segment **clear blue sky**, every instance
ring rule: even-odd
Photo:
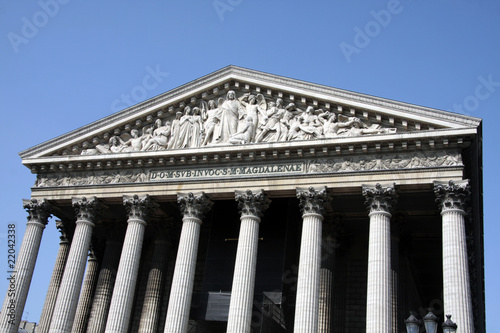
[[[4,124],[1,136],[1,176],[0,277],[6,276],[7,246],[5,239],[8,223],[17,223],[18,245],[24,232],[26,216],[21,199],[29,197],[35,178],[21,163],[18,152],[106,116],[116,111],[164,92],[230,64],[367,94],[470,115],[484,119],[484,190],[487,326],[491,332],[495,331],[493,325],[500,310],[500,295],[498,258],[500,227],[493,208],[498,205],[499,174],[494,166],[499,164],[499,150],[495,139],[500,121],[500,1],[330,1],[225,0],[185,1],[97,1],[41,0],[37,1],[3,1],[0,5],[0,110]],[[38,322],[58,246],[58,234],[52,220],[45,231],[28,301],[23,318]],[[151,69],[161,73],[154,88],[136,90]],[[2,302],[6,289],[6,279],[0,278],[0,295]],[[133,91],[138,92],[128,100],[121,98]]]

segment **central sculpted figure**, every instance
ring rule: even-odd
[[[246,117],[251,117],[253,122],[253,129],[251,134],[250,132],[250,138],[247,142],[253,142],[255,138],[255,132],[257,128],[259,121],[259,114],[264,118],[266,118],[266,110],[267,108],[265,99],[262,94],[252,95],[250,93],[246,93],[239,99],[240,103],[246,108]]]
[[[239,116],[244,113],[244,109],[242,107],[240,103],[236,98],[236,95],[234,91],[230,90],[227,94],[227,98],[221,104],[221,100],[219,103],[219,114],[215,117],[218,118],[218,125],[214,131],[214,136],[217,143],[222,143],[229,142],[230,137],[237,132]]]

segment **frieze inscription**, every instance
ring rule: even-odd
[[[283,164],[267,165],[235,167],[223,167],[195,169],[177,170],[152,170],[149,174],[150,181],[160,181],[172,179],[220,178],[259,175],[274,175],[296,173],[302,173],[304,169],[303,163],[294,163],[292,164]]]

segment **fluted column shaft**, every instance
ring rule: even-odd
[[[337,242],[333,236],[329,235],[323,237],[322,258],[320,273],[319,302],[319,312],[318,333],[330,333],[333,326],[332,319],[332,304],[333,276],[333,272],[335,261],[335,255]]]
[[[232,287],[227,328],[227,332],[236,333],[245,333],[250,332],[251,328],[252,310],[254,291],[257,256],[260,217],[269,204],[269,201],[262,190],[254,195],[249,189],[247,192],[236,191],[236,200],[239,201],[240,217],[241,222]]]
[[[200,230],[203,215],[210,207],[212,203],[203,193],[195,196],[192,192],[186,195],[179,194],[178,198],[183,216],[183,222],[175,266],[168,307],[164,332],[167,333],[183,333],[187,332],[194,281],[196,264]]]
[[[66,236],[66,235],[62,228],[62,222],[60,228],[62,234],[59,248],[54,267],[42,312],[39,325],[37,327],[37,333],[47,333],[49,329],[58,292],[62,278],[70,247],[70,243]]]
[[[98,261],[92,250],[89,255],[85,276],[82,287],[76,311],[74,323],[72,329],[72,333],[85,333],[86,331],[87,325],[92,304],[93,295],[95,290],[98,268]]]
[[[441,207],[442,223],[443,269],[443,286],[444,310],[446,314],[451,314],[460,332],[474,333],[474,329],[472,301],[469,277],[468,264],[465,223],[466,207],[470,194],[468,181],[457,182],[455,183],[451,181],[447,184],[435,182],[435,192]]]
[[[402,322],[399,317],[401,316],[400,305],[401,304],[399,298],[400,294],[399,289],[400,282],[399,281],[399,239],[393,235],[391,241],[391,246],[392,256],[391,261],[392,269],[391,267],[392,281],[392,304],[393,326],[392,331],[397,332],[400,328]],[[394,227],[393,230],[394,233]]]
[[[156,333],[159,319],[159,314],[161,306],[161,302],[162,288],[166,274],[165,270],[168,256],[168,249],[169,245],[166,239],[160,237],[155,240],[152,261],[152,266],[149,273],[145,296],[139,327],[139,333]]]
[[[122,251],[108,317],[105,332],[110,333],[125,333],[127,332],[130,321],[141,255],[147,214],[153,208],[153,204],[149,196],[139,197],[136,195],[132,197],[124,196],[124,203],[129,213],[128,225]]]
[[[308,189],[297,189],[297,195],[300,200],[303,220],[297,288],[294,328],[294,332],[307,333],[318,333],[319,311],[319,291],[320,277],[321,257],[322,223],[326,200],[326,187],[319,190],[310,188]]]
[[[392,327],[392,299],[391,294],[392,282],[390,248],[390,214],[375,213],[370,215],[369,242],[368,265],[367,300],[367,332],[389,332]]]
[[[121,242],[111,237],[107,241],[96,288],[95,295],[90,315],[87,329],[87,333],[103,333],[105,329],[114,286],[121,252]]]
[[[71,246],[57,298],[52,320],[50,326],[49,333],[67,333],[71,332],[82,282],[94,224],[94,222],[98,208],[97,198],[88,199],[84,198],[79,199],[73,198],[73,205],[77,211],[77,220]]]
[[[367,287],[367,305],[366,332],[375,333],[386,333],[392,331],[392,282],[391,259],[391,239],[390,222],[391,216],[390,211],[396,197],[394,186],[390,186],[384,187],[378,184],[374,187],[370,186],[363,186],[363,194],[365,197],[369,212],[370,221],[369,234],[368,270]]]
[[[38,202],[35,198],[31,200],[24,200],[24,208],[28,210],[29,215],[26,229],[19,253],[16,258],[15,268],[11,267],[11,272],[8,279],[10,282],[0,315],[0,333],[17,333],[21,319],[29,289],[37,257],[42,236],[48,218],[50,214],[48,211],[51,208],[46,200]]]

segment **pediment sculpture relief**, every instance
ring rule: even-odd
[[[307,105],[304,110],[291,103],[286,105],[282,99],[268,100],[261,94],[246,93],[237,98],[235,91],[229,90],[224,98],[220,97],[216,100],[202,101],[198,106],[192,107],[188,105],[182,111],[178,110],[172,118],[163,119],[159,118],[151,125],[131,129],[120,133],[114,132],[107,142],[97,144],[92,148],[86,145],[80,154],[85,155],[187,148],[218,145],[223,144],[240,144],[318,139],[323,138],[348,137],[384,133],[395,133],[397,128],[384,128],[378,124],[368,125],[356,117],[350,117],[330,111],[325,111]]]

